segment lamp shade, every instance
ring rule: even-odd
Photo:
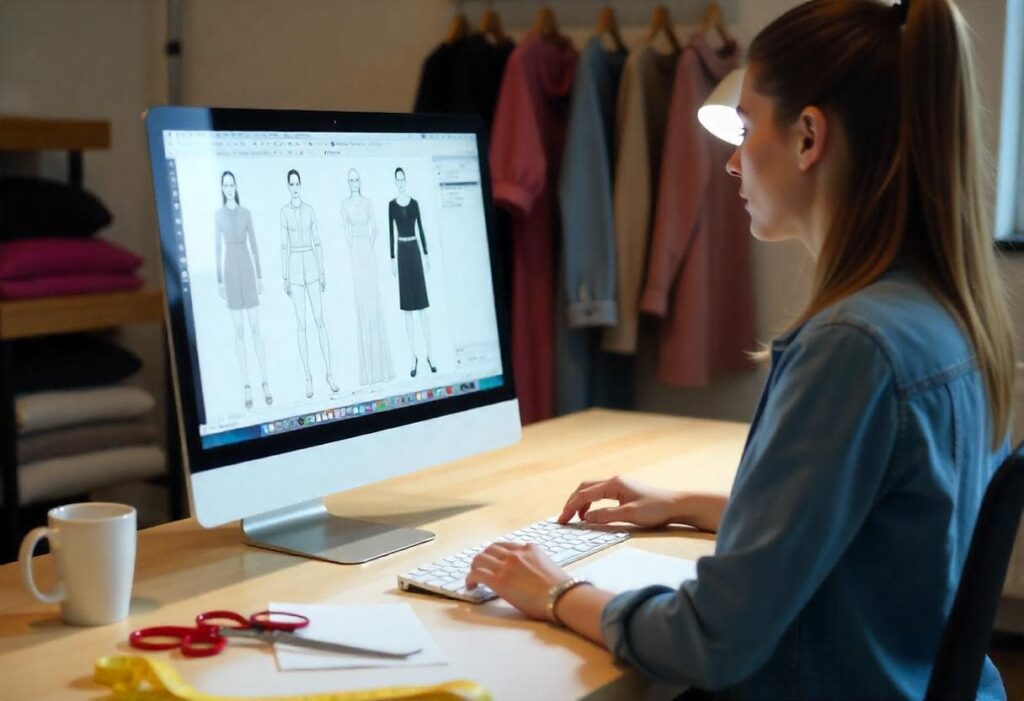
[[[736,110],[739,102],[745,69],[737,68],[730,72],[715,88],[698,110],[698,119],[703,127],[716,137],[738,147],[742,140],[742,123]]]

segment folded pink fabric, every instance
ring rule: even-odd
[[[114,273],[132,273],[143,263],[142,259],[123,248],[102,240],[91,238],[75,238],[53,237],[0,242],[0,280],[39,278],[71,274]]]
[[[91,273],[87,274],[52,276],[13,280],[0,280],[0,299],[24,299],[130,290],[140,288],[144,281],[132,274]]]

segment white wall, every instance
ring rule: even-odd
[[[367,110],[406,110],[411,104],[422,60],[444,34],[455,5],[448,0],[202,0],[183,0],[183,98],[186,103],[202,105]],[[155,285],[157,242],[141,113],[148,105],[165,101],[166,83],[161,51],[165,33],[164,3],[129,0],[0,0],[0,111],[62,116],[108,117],[113,121],[113,149],[86,156],[86,185],[107,201],[118,219],[106,235],[147,257],[146,277]],[[799,244],[768,245],[752,242],[758,334],[766,342],[800,310],[806,299],[811,266]],[[640,357],[639,403],[644,409],[747,420],[760,389],[765,370],[721,379],[701,390],[668,389],[652,382],[653,344]],[[1004,0],[961,0],[960,5],[977,32],[987,133],[994,145],[998,130]],[[732,31],[744,46],[762,26],[799,0],[726,0],[722,3]],[[595,0],[555,0],[551,4],[562,20],[563,30],[581,43],[587,37],[600,3]],[[619,0],[611,3],[619,10],[628,42],[638,43],[654,0]],[[494,2],[513,35],[521,35],[531,19],[533,4],[510,0]],[[684,37],[699,19],[704,0],[667,1]],[[1024,257],[1006,262],[1018,307],[1024,310]],[[153,329],[138,328],[129,337],[148,357],[157,358],[159,350]],[[0,158],[0,169],[22,169],[35,165],[22,159]],[[158,360],[141,381],[155,388],[160,384]],[[484,5],[483,1],[464,3],[473,20]],[[50,157],[42,162],[44,169],[64,168]]]

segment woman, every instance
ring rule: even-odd
[[[243,382],[244,405],[248,410],[253,404],[248,374],[243,311],[248,319],[254,349],[258,362],[265,403],[270,406],[273,400],[268,384],[264,342],[261,335],[258,315],[259,295],[263,292],[257,243],[249,210],[241,206],[234,174],[226,170],[221,176],[222,206],[215,214],[215,246],[219,295],[226,302],[231,313],[234,329],[235,348]]]
[[[392,380],[395,376],[381,303],[377,272],[377,261],[374,249],[377,231],[372,202],[361,194],[361,177],[355,168],[348,171],[349,196],[341,202],[341,213],[351,258],[353,289],[356,303],[357,321],[357,335],[360,358],[360,385],[369,385]]]
[[[429,305],[424,273],[431,271],[426,241],[418,202],[406,193],[406,176],[403,168],[396,168],[394,175],[397,195],[389,204],[390,253],[392,260],[392,275],[398,279],[400,296],[400,308],[405,312],[405,321],[411,356],[410,377],[416,377],[418,370],[418,357],[415,344],[413,316],[415,311],[420,321],[426,352],[426,361],[432,373],[436,373],[437,369],[431,359],[430,327],[427,312]],[[419,231],[418,239],[416,234],[417,226]]]
[[[658,586],[614,596],[590,586],[567,586],[567,575],[536,548],[497,543],[476,558],[466,584],[486,584],[530,616],[559,621],[655,678],[714,691],[727,698],[923,698],[987,483],[1005,454],[1013,360],[1009,316],[994,259],[982,192],[973,67],[964,21],[951,0],[919,0],[892,8],[874,0],[817,0],[796,7],[769,25],[752,43],[740,103],[745,138],[726,166],[741,182],[754,236],[765,241],[799,238],[817,261],[810,306],[771,347],[772,367],[728,501],[646,488],[620,479],[581,485],[569,499],[560,518],[579,514],[586,522],[683,523],[718,531],[715,555],[699,560],[696,578],[674,591]],[[1001,679],[986,660],[978,698],[1004,698]],[[616,499],[616,508],[590,509],[594,501]]]

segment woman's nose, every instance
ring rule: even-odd
[[[741,177],[739,152],[739,148],[736,148],[726,164],[726,170],[729,175],[736,177]]]

